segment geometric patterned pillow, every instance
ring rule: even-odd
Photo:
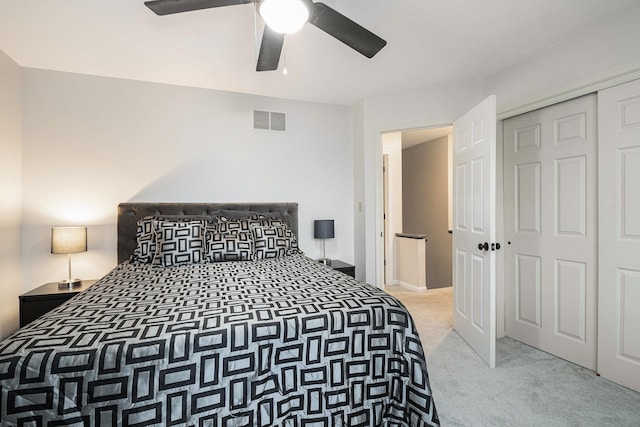
[[[184,222],[205,220],[210,225],[215,224],[213,216],[203,215],[156,215],[144,217],[137,222],[137,228],[136,237],[137,245],[129,261],[136,263],[151,263],[156,253],[156,233],[154,229],[154,221],[158,220],[168,222]]]
[[[251,225],[255,224],[258,225],[257,216],[255,219],[248,217],[241,218],[237,218],[219,217],[215,227],[219,233],[247,232],[251,232]]]
[[[206,251],[206,257],[209,262],[242,261],[247,261],[252,259],[254,248],[254,243],[252,233],[248,232],[235,232],[233,233],[211,233],[207,234]]]
[[[152,264],[167,267],[199,263],[204,262],[204,249],[205,245],[204,232],[206,224],[204,220],[178,222],[162,221],[155,220],[153,224],[156,237],[156,251]]]
[[[149,263],[152,261],[156,251],[156,243],[155,234],[153,226],[154,218],[153,216],[149,216],[142,219],[137,222],[137,229],[136,236],[137,244],[131,258],[131,262],[145,263]]]
[[[276,258],[286,256],[289,249],[289,239],[286,234],[285,227],[281,226],[253,226],[252,229],[255,248],[254,253],[254,260],[258,260]]]
[[[291,255],[301,253],[298,246],[297,240],[294,234],[288,226],[284,220],[277,218],[264,217],[260,217],[259,221],[262,226],[277,227],[284,227],[285,237],[287,241],[287,255]]]

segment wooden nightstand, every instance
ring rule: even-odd
[[[332,260],[330,265],[333,269],[341,272],[355,278],[355,266],[352,265],[344,262],[340,260]]]
[[[58,288],[58,282],[48,283],[19,296],[20,304],[20,327],[22,327],[65,302],[82,291],[94,284],[98,280],[83,280],[80,285],[72,288]]]

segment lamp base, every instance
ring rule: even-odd
[[[325,265],[331,265],[331,259],[327,258],[319,258],[318,261],[319,262]]]
[[[58,288],[71,288],[76,287],[81,285],[82,281],[81,279],[66,279],[59,282],[58,283]]]

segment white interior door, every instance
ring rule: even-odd
[[[508,336],[592,370],[596,369],[597,325],[596,194],[596,145],[597,138],[596,95],[589,95],[508,119],[503,122],[504,136],[505,280],[506,332]]]
[[[496,291],[495,252],[491,250],[491,245],[495,244],[496,228],[496,106],[495,96],[490,96],[454,123],[453,158],[453,199],[454,203],[453,232],[453,327],[490,367],[495,367],[496,307]]]
[[[598,94],[599,144],[599,273],[598,371],[603,377],[640,392],[640,79],[604,90]]]

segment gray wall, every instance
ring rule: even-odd
[[[21,68],[0,50],[0,296],[0,338],[6,337],[18,327],[18,296],[22,290],[21,255],[21,112]]]
[[[448,188],[447,184],[448,176],[447,155],[448,151],[447,136],[438,139],[413,146],[403,150],[402,186],[403,190],[403,233],[426,234],[428,240],[426,253],[427,261],[427,288],[437,288],[451,286],[452,282],[452,241],[451,236],[448,232]]]

